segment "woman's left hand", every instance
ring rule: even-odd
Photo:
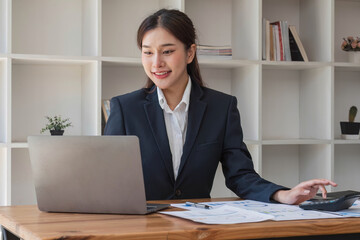
[[[274,193],[273,197],[272,198],[277,201],[281,203],[288,204],[299,204],[304,201],[314,198],[320,188],[323,198],[326,198],[327,190],[326,192],[325,186],[330,185],[334,187],[338,186],[335,182],[325,179],[313,179],[306,181],[302,182],[296,186],[289,190],[280,190]]]

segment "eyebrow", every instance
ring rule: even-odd
[[[161,47],[174,46],[176,45],[172,43],[165,43],[167,44],[162,44]],[[142,45],[143,48],[152,48],[150,46],[146,45]]]

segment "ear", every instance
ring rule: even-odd
[[[187,51],[187,64],[190,64],[193,60],[195,56],[196,50],[196,44],[192,44]]]

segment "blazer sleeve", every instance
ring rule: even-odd
[[[105,127],[104,131],[104,135],[126,135],[124,120],[123,114],[122,112],[121,105],[120,101],[118,97],[115,97],[111,99],[110,104],[110,115]]]
[[[243,140],[243,134],[240,122],[240,115],[237,106],[237,99],[233,96],[229,107],[225,132],[224,143],[221,161],[227,187],[237,194],[239,197],[249,199],[267,202],[272,202],[271,196],[277,191],[283,189],[289,189],[270,182],[262,178],[255,172],[251,156]]]

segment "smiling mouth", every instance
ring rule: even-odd
[[[154,72],[152,73],[158,76],[162,76],[167,74],[171,72],[172,71],[167,71],[163,72]]]

